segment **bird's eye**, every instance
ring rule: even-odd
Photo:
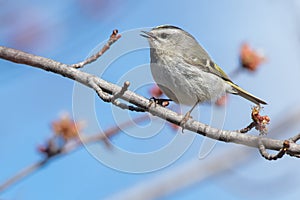
[[[161,33],[160,37],[161,35],[161,39],[162,37],[163,39],[167,38],[168,34],[166,33]]]

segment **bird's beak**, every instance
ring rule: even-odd
[[[155,37],[151,32],[144,31],[140,31],[144,34],[140,34],[141,36],[146,38],[149,39],[151,38],[156,39],[156,35]]]

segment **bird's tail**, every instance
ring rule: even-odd
[[[237,85],[230,81],[227,81],[227,83],[231,85],[237,93],[232,93],[235,94],[239,95],[248,100],[258,105],[263,104],[267,104],[266,102],[257,97],[253,95],[241,88]]]

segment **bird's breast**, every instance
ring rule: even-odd
[[[214,101],[225,93],[229,86],[222,79],[217,76],[213,74],[202,71],[201,69],[195,66],[192,66],[184,62],[182,59],[164,55],[163,57],[156,54],[151,54],[151,70],[153,78],[160,88],[169,98],[178,103],[189,105],[194,105],[197,101],[201,102],[210,101]]]

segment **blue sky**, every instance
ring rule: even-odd
[[[243,73],[234,79],[236,83],[268,102],[263,112],[271,117],[270,129],[294,112],[299,112],[300,58],[299,24],[300,16],[297,1],[281,1],[257,0],[237,1],[231,0],[221,1],[211,0],[195,1],[124,1],[118,0],[111,2],[91,0],[61,1],[16,1],[1,2],[0,13],[0,44],[54,59],[64,63],[74,63],[82,60],[99,44],[106,41],[112,30],[117,28],[123,36],[105,55],[101,60],[83,70],[94,72],[107,80],[121,85],[124,78],[131,81],[130,89],[135,90],[140,94],[148,97],[152,78],[146,65],[149,61],[149,53],[146,47],[148,43],[138,36],[138,30],[164,24],[171,24],[179,26],[191,33],[208,51],[213,59],[228,73],[238,65],[238,54],[241,43],[246,42],[265,53],[267,60],[256,73]],[[50,123],[65,111],[79,119],[87,120],[87,133],[95,133],[99,128],[106,129],[129,117],[141,115],[116,109],[92,96],[86,96],[76,92],[79,86],[72,81],[45,71],[0,60],[1,135],[0,156],[1,165],[0,182],[2,182],[23,168],[39,160],[42,156],[37,153],[37,146],[44,143],[51,135]],[[107,151],[104,145],[99,144],[94,148],[82,148],[69,155],[56,159],[37,172],[13,186],[0,195],[4,199],[101,199],[109,197],[135,185],[159,176],[196,158],[203,143],[203,137],[187,132],[183,137],[193,137],[193,143],[179,158],[171,162],[162,169],[147,173],[129,173],[116,170],[104,163],[100,153],[113,158],[118,158],[113,151]],[[164,197],[161,199],[197,199],[201,198],[246,199],[263,199],[267,197],[274,199],[295,199],[299,194],[296,180],[300,177],[297,168],[297,159],[288,157],[272,162],[264,160],[255,149],[251,149],[251,154],[242,164],[181,191]],[[168,126],[164,127],[164,123],[154,118],[153,123],[145,122],[139,127],[134,127],[112,138],[113,144],[126,152],[141,154],[162,149],[174,139],[177,134]],[[225,110],[215,112],[226,113],[223,128],[237,130],[249,123],[250,103],[234,96],[230,96],[230,100]],[[299,125],[285,123],[280,134],[267,136],[282,139],[291,137],[299,131]],[[212,158],[233,148],[237,151],[248,148],[238,145],[218,143],[208,157]],[[200,121],[210,124],[213,113],[210,105],[205,105],[200,108]],[[126,157],[118,162],[123,166],[131,164],[138,168],[152,163],[147,159],[144,164]],[[91,122],[82,112],[93,106],[95,110],[92,114],[96,116],[97,125]],[[167,162],[169,156],[158,154],[156,163]],[[145,134],[150,137],[142,138],[137,134]],[[82,89],[89,94],[94,94],[89,89]],[[178,147],[183,148],[184,144],[179,142]],[[203,165],[210,159],[202,159]],[[100,63],[109,62],[105,67]],[[249,134],[258,134],[254,131]]]

